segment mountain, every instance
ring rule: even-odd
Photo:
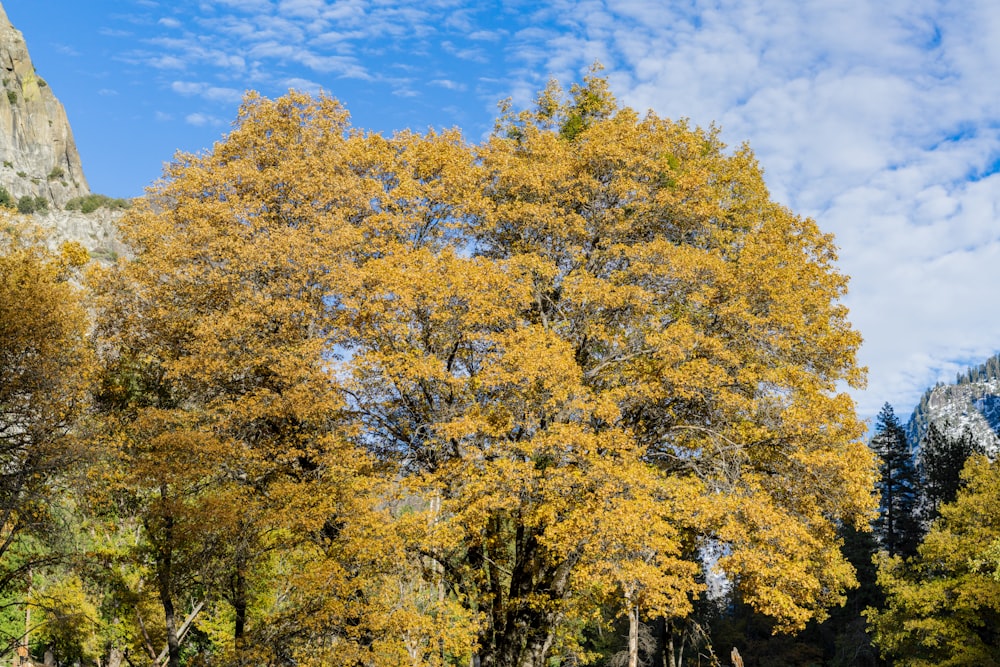
[[[90,194],[70,126],[64,109],[42,77],[37,74],[30,58],[23,36],[10,22],[4,10],[0,6],[0,81],[3,89],[0,93],[0,149],[0,183],[16,200],[23,196],[42,197],[61,209],[70,199]]]
[[[983,445],[989,455],[996,456],[1000,450],[1000,353],[978,366],[970,368],[957,376],[954,384],[939,384],[927,390],[920,400],[907,425],[907,437],[912,444],[919,443],[932,421],[946,436],[960,436],[967,428],[976,440]]]
[[[65,110],[43,78],[37,73],[30,57],[24,37],[10,22],[4,10],[0,5],[0,157],[0,198],[6,191],[8,204],[17,204],[23,200],[22,211],[36,210],[35,219],[38,224],[51,230],[51,243],[55,245],[65,240],[73,240],[82,244],[97,259],[110,259],[123,249],[117,238],[115,222],[121,210],[101,208],[86,214],[80,210],[79,203],[89,197],[93,201]],[[67,203],[77,210],[66,210]]]

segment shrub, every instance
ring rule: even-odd
[[[14,105],[18,102],[18,97],[16,91],[8,90],[7,95],[10,105]]]
[[[84,196],[76,197],[68,201],[65,207],[66,210],[79,210],[84,213],[91,213],[99,208],[118,209],[127,209],[131,207],[131,202],[126,199],[116,198],[111,198],[105,195],[97,194],[92,194]]]
[[[55,165],[52,169],[48,175],[48,180],[54,180],[59,179],[65,176],[65,171],[59,165]]]
[[[44,196],[40,196],[33,197],[29,195],[25,195],[20,198],[17,203],[17,210],[23,214],[29,214],[37,212],[47,211],[49,207],[49,202]]]
[[[0,186],[0,206],[8,208],[15,208],[15,204],[14,200],[12,196],[6,188]]]

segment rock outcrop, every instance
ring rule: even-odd
[[[42,197],[53,207],[60,209],[72,198],[88,194],[89,190],[69,123],[64,109],[44,80],[35,71],[23,36],[10,22],[4,10],[0,7],[0,123],[0,183],[17,201],[21,196]]]
[[[50,244],[54,247],[67,240],[78,241],[99,261],[109,261],[123,251],[115,226],[122,210],[102,208],[86,213],[79,210],[66,210],[66,204],[74,198],[89,196],[90,192],[65,110],[46,83],[35,71],[23,36],[10,22],[4,10],[0,5],[0,115],[0,186],[9,196],[4,204],[15,205],[24,197],[30,198],[30,209],[38,210],[33,217],[38,225],[48,230]]]
[[[994,356],[982,365],[969,369],[958,377],[954,384],[939,384],[927,390],[914,411],[907,426],[907,435],[912,445],[918,446],[932,422],[944,435],[956,439],[967,433],[993,458],[1000,454],[1000,356]]]

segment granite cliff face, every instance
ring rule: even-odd
[[[954,384],[940,384],[926,391],[912,415],[907,426],[907,434],[911,444],[918,445],[932,422],[947,436],[958,437],[967,431],[984,447],[987,454],[994,458],[1000,453],[1000,355],[991,358],[978,367],[971,368],[957,377]]]
[[[23,36],[10,22],[4,10],[0,6],[0,80],[3,89],[0,93],[0,183],[16,200],[25,195],[46,198],[52,207],[62,209],[71,198],[90,193],[83,171],[80,159],[64,109],[44,80],[36,74]]]
[[[55,246],[66,240],[79,241],[98,261],[108,261],[124,250],[117,236],[116,222],[122,211],[102,208],[86,214],[78,210],[65,210],[66,204],[72,199],[90,194],[77,149],[65,110],[45,81],[35,71],[23,36],[10,22],[4,10],[0,5],[0,135],[0,185],[16,204],[23,196],[44,201],[44,207],[34,215],[35,222],[49,230],[50,245]]]

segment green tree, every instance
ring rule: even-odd
[[[902,667],[986,667],[1000,665],[1000,587],[993,548],[1000,536],[1000,467],[978,454],[968,460],[962,475],[965,485],[959,489],[955,503],[940,506],[940,515],[921,544],[915,557],[906,561],[899,557],[884,556],[879,563],[878,583],[885,592],[887,603],[885,610],[868,609],[868,617],[875,634],[875,641],[885,657]]]
[[[891,556],[899,555],[908,556],[914,554],[921,537],[918,515],[919,493],[917,472],[905,432],[897,419],[891,406],[887,402],[877,417],[875,432],[870,444],[880,461],[880,475],[877,487],[881,497],[878,517],[875,522],[875,530],[881,547]]]
[[[954,502],[961,484],[961,472],[967,459],[974,454],[984,454],[982,445],[974,441],[971,431],[967,428],[960,436],[950,437],[942,433],[935,423],[931,423],[919,446],[918,469],[921,481],[920,487],[924,509],[925,520],[931,521],[938,516],[940,505]]]

